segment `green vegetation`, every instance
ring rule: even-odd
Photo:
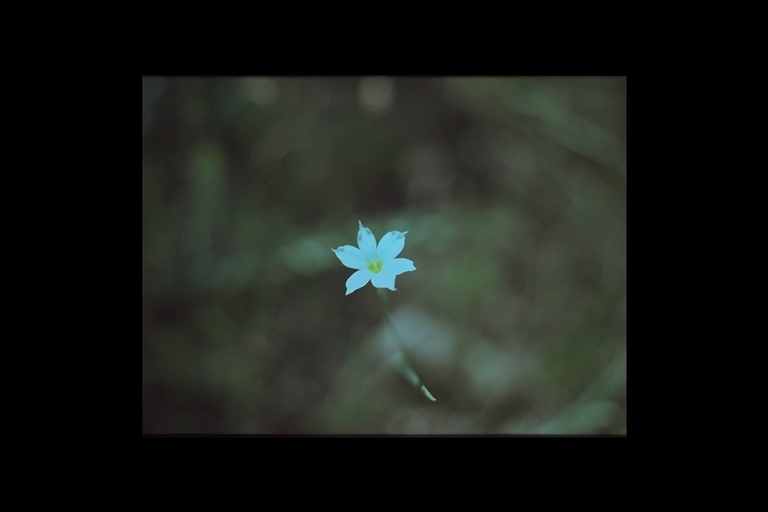
[[[626,434],[626,79],[622,77],[498,78],[192,78],[144,77],[143,82],[143,424],[144,434]],[[369,285],[345,297],[345,281],[350,274],[330,249],[353,243],[359,219],[379,237],[390,230],[409,231],[403,256],[414,261],[417,270],[397,276],[397,291],[388,293],[390,313],[411,365],[437,401],[432,403],[398,371],[395,346],[376,291]]]

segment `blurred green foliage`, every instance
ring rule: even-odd
[[[143,77],[143,433],[296,434],[626,434],[626,81],[624,77],[458,78],[363,77],[303,78],[233,78]],[[431,403],[391,367],[392,341],[375,291],[370,285],[345,297],[345,281],[352,271],[342,266],[330,249],[355,242],[358,218],[379,238],[389,230],[409,231],[402,256],[413,260],[418,270],[397,277],[397,291],[389,293],[392,316],[413,365],[437,401]]]

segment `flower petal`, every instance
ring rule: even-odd
[[[370,229],[363,226],[359,220],[359,229],[357,237],[358,246],[365,256],[369,261],[376,256],[376,240]]]
[[[387,261],[383,267],[382,271],[387,270],[392,272],[396,275],[399,275],[405,272],[413,271],[417,270],[412,260],[404,258],[396,258],[388,262]]]
[[[367,260],[361,250],[356,247],[349,245],[339,246],[339,249],[332,249],[343,265],[349,268],[358,270],[366,267],[367,263]]]
[[[352,274],[347,280],[346,283],[347,290],[345,295],[348,295],[357,290],[361,288],[367,284],[371,278],[372,274],[369,270],[365,269],[361,269]]]
[[[395,283],[396,274],[391,270],[382,269],[379,273],[372,275],[371,279],[372,285],[378,288],[386,288],[396,292]]]
[[[384,262],[396,258],[403,249],[405,242],[405,236],[407,232],[391,231],[383,236],[379,242],[377,249],[377,257]]]
[[[416,270],[416,269],[412,261],[404,258],[399,258],[386,262],[385,264],[380,272],[371,276],[372,285],[378,288],[386,288],[396,292],[395,283],[396,276],[405,272]]]

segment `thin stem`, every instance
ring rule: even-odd
[[[387,289],[381,288],[377,288],[377,291],[384,310],[385,316],[389,320],[389,313],[388,300]]]
[[[395,327],[390,315],[389,308],[387,290],[382,288],[377,289],[384,311],[384,315],[396,341],[397,351],[399,357],[398,364],[399,369],[414,387],[418,388],[426,397],[433,401],[437,399],[431,394],[423,383],[418,375],[409,363],[402,341]]]

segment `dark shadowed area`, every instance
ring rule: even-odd
[[[625,77],[449,78],[375,77],[283,78],[143,77],[142,417],[144,434],[390,434],[394,435],[489,434],[626,434],[626,81]],[[355,271],[343,266],[331,249],[355,243],[360,219],[378,239],[391,230],[408,231],[402,257],[412,260],[418,270],[397,276],[397,291],[387,293],[393,325],[387,325],[376,288],[369,284],[345,297],[345,280]],[[437,400],[433,403],[411,385],[393,364],[393,326],[414,369]]]

